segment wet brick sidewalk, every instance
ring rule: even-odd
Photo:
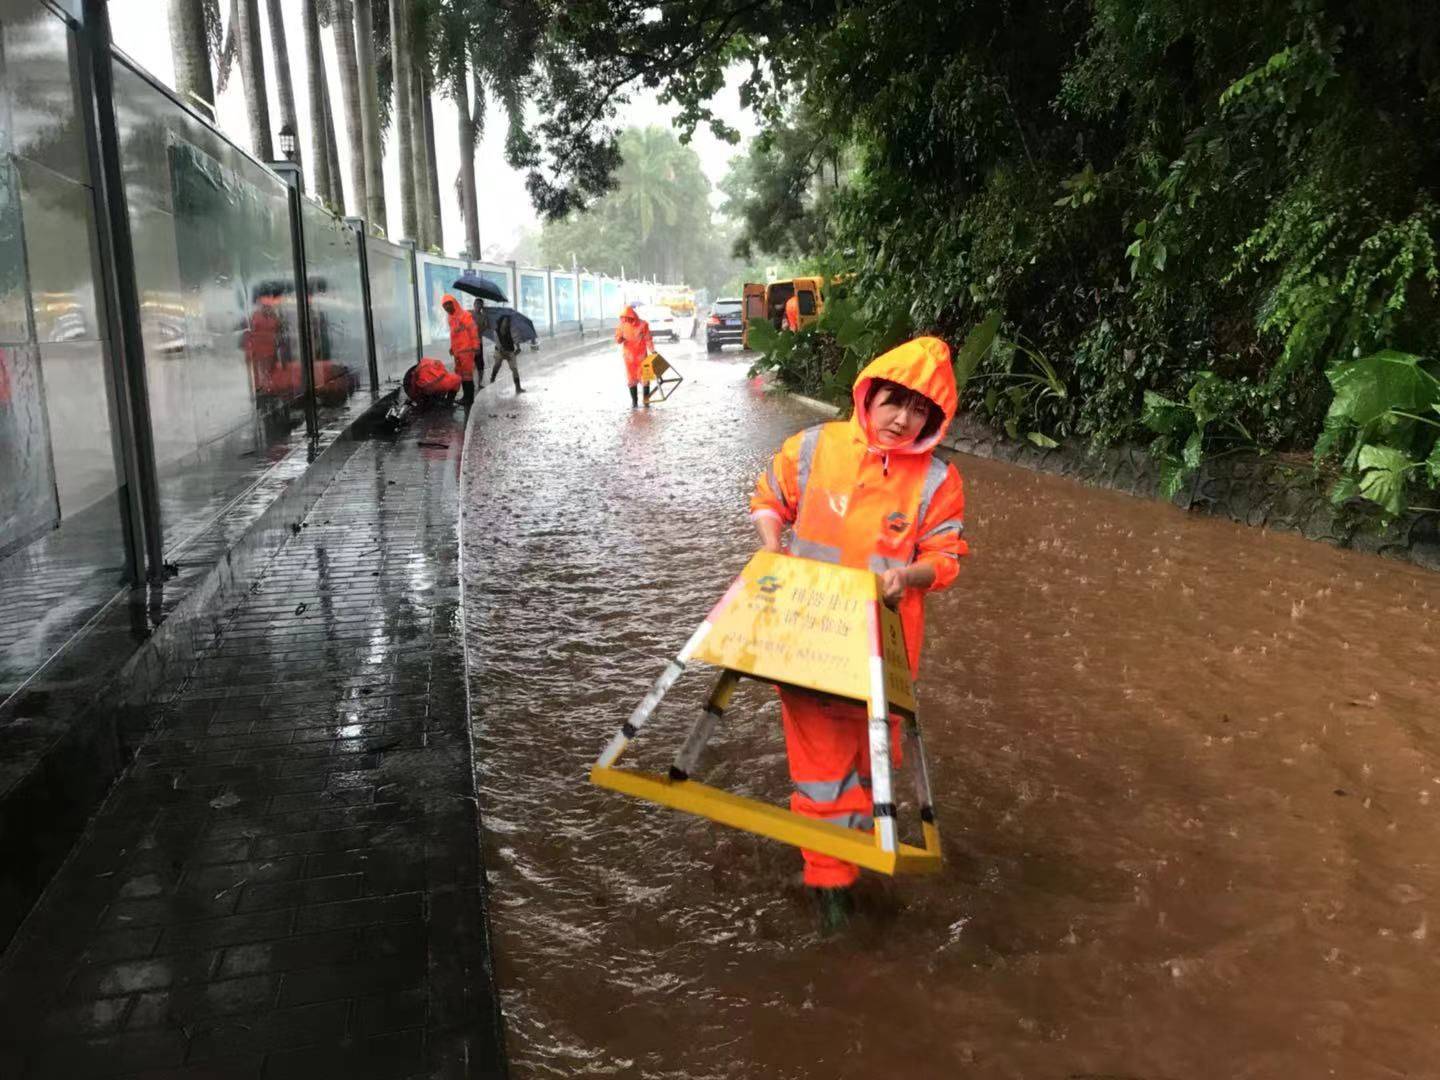
[[[489,959],[460,633],[456,518],[462,426],[457,415],[418,418],[395,442],[372,441],[359,448],[199,662],[0,963],[0,1075],[8,1080],[142,1075],[148,1077],[379,1077],[499,1075],[502,1043]]]

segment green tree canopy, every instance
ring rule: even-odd
[[[711,186],[694,151],[682,145],[669,129],[654,126],[628,129],[616,140],[622,158],[614,189],[586,210],[573,211],[562,220],[546,222],[528,253],[551,265],[569,266],[573,260],[593,270],[658,278],[716,289],[735,273],[728,255],[729,234],[715,219],[709,200]]]

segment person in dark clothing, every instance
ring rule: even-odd
[[[508,364],[513,379],[515,391],[518,395],[524,392],[520,382],[516,360],[518,349],[513,337],[512,320],[508,314],[502,314],[495,324],[496,354],[490,375],[491,386],[495,383],[502,362]]]

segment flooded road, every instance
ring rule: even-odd
[[[600,749],[757,545],[744,508],[755,476],[784,437],[818,419],[810,409],[746,380],[747,360],[686,344],[663,349],[687,378],[670,403],[632,412],[615,347],[525,376],[527,395],[483,391],[468,450],[465,544],[474,723],[499,978],[515,1076],[679,1078],[1008,1077],[1100,1080],[1440,1076],[1437,664],[1440,576],[989,462],[963,458],[972,553],[954,590],[933,599],[919,694],[947,863],[934,880],[861,879],[860,918],[844,936],[818,938],[794,850],[591,787],[584,774]],[[746,682],[701,767],[708,782],[779,802],[789,789],[774,693]],[[683,678],[625,760],[663,770],[705,695],[706,674]]]

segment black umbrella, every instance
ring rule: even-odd
[[[499,306],[483,307],[483,312],[486,318],[485,324],[481,328],[482,335],[496,341],[495,327],[503,316],[509,316],[511,320],[511,335],[516,346],[528,341],[538,341],[538,335],[533,322],[530,318],[511,307]]]
[[[467,272],[452,283],[452,288],[479,298],[504,304],[508,302],[508,298],[501,289],[488,279],[476,274]]]

